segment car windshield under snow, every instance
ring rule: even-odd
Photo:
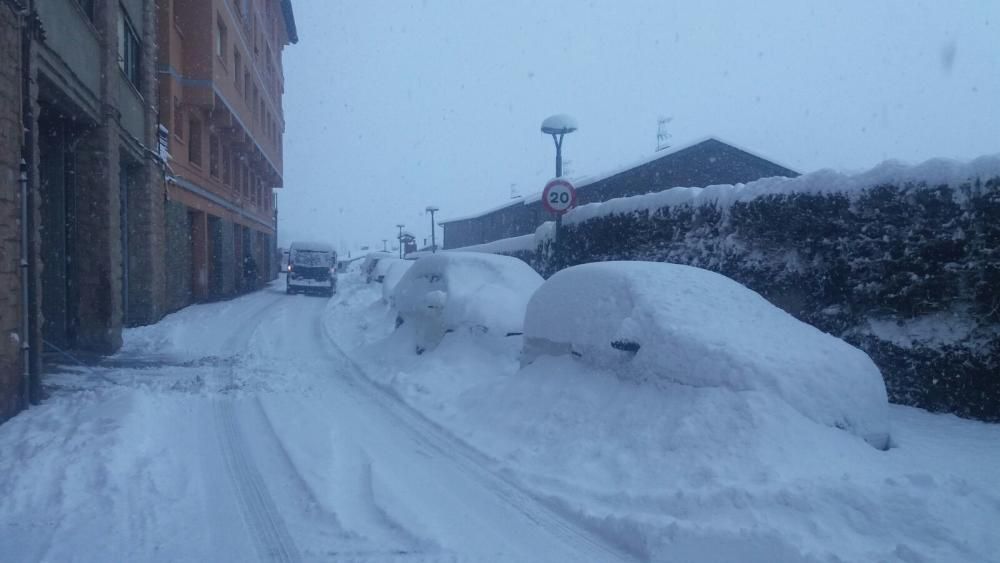
[[[301,250],[294,253],[293,263],[298,266],[317,267],[329,266],[331,262],[329,253],[316,251]]]

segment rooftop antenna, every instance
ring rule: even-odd
[[[671,123],[673,119],[672,117],[660,117],[658,120],[657,141],[656,152],[670,148],[669,140],[672,136],[668,131],[667,127],[669,123]]]

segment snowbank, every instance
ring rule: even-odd
[[[420,347],[435,346],[445,332],[462,328],[471,328],[502,336],[509,332],[521,332],[526,304],[534,291],[542,284],[542,278],[523,261],[505,256],[476,253],[448,252],[422,258],[411,267],[396,286],[394,301],[401,317],[416,327]]]
[[[583,362],[614,371],[625,379],[703,387],[720,387],[738,391],[760,391],[776,395],[812,420],[851,432],[879,448],[887,448],[889,440],[887,393],[879,370],[865,353],[788,315],[751,290],[719,274],[687,266],[644,262],[605,262],[572,267],[555,274],[533,295],[526,312],[524,360],[529,363],[542,355],[575,355]]]
[[[657,386],[632,384],[607,375],[609,371],[568,356],[542,358],[519,370],[516,355],[520,338],[478,338],[470,332],[456,333],[422,356],[413,356],[412,341],[399,331],[392,333],[392,318],[376,319],[367,313],[375,303],[384,309],[376,289],[360,284],[344,288],[326,321],[368,374],[403,400],[491,457],[500,469],[562,513],[645,559],[657,561],[741,561],[754,562],[879,561],[906,563],[937,561],[973,562],[996,561],[1000,539],[993,531],[1000,514],[1000,487],[994,475],[1000,456],[1000,427],[891,405],[893,448],[880,452],[852,435],[806,417],[776,393],[664,382]],[[346,338],[366,317],[364,337]],[[374,331],[389,337],[372,339]]]

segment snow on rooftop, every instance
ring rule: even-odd
[[[537,246],[535,234],[528,234],[520,236],[502,239],[482,244],[464,247],[454,250],[465,252],[478,252],[496,254],[501,254],[522,251],[534,251]]]

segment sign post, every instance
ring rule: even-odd
[[[555,244],[557,250],[560,244],[562,223],[562,216],[576,205],[576,191],[571,182],[563,178],[557,177],[546,184],[542,194],[542,201],[544,208],[554,215],[556,219]]]

